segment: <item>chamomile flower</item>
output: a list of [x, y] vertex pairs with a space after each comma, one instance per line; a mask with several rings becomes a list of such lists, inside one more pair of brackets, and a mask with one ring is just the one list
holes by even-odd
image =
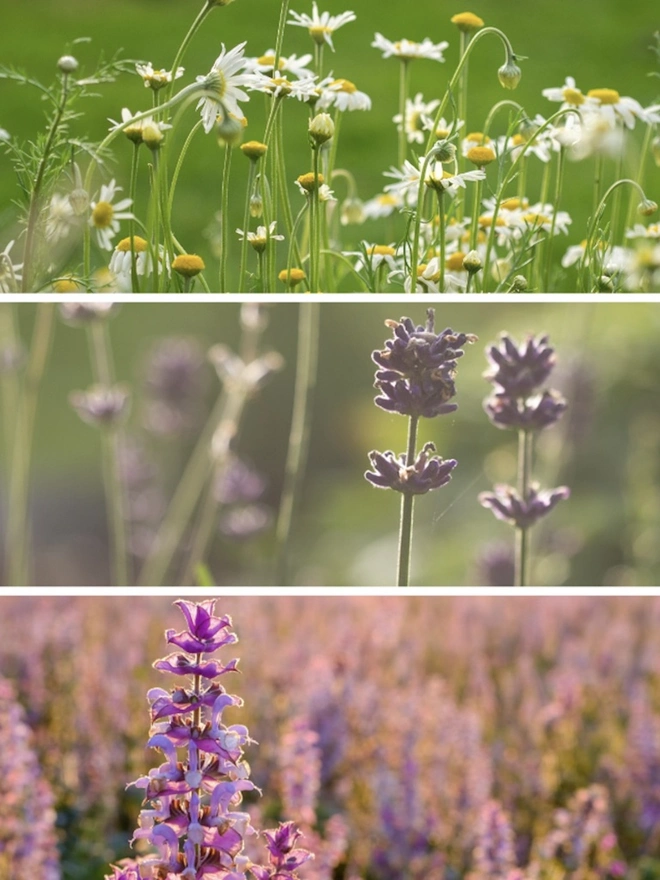
[[[127, 237], [119, 241], [114, 250], [109, 265], [109, 271], [114, 276], [113, 285], [117, 286], [118, 291], [132, 292], [132, 276], [133, 256], [131, 248], [131, 238]], [[150, 275], [153, 270], [153, 261], [148, 242], [143, 238], [136, 235], [133, 239], [133, 250], [135, 254], [135, 269], [138, 276]], [[162, 246], [159, 247], [159, 272], [165, 267], [169, 272], [169, 262]]]
[[12, 293], [17, 292], [22, 278], [22, 273], [23, 263], [14, 264], [11, 260], [10, 253], [15, 243], [12, 239], [0, 254], [0, 293]]
[[197, 82], [204, 85], [205, 93], [196, 106], [202, 116], [204, 130], [208, 134], [213, 128], [219, 114], [225, 116], [232, 114], [238, 118], [242, 118], [243, 114], [238, 105], [239, 101], [244, 102], [250, 99], [244, 88], [256, 88], [257, 79], [255, 74], [245, 72], [246, 62], [244, 55], [245, 41], [229, 51], [222, 44], [222, 50], [208, 75], [197, 77]]
[[627, 230], [626, 234], [626, 238], [635, 239], [639, 238], [660, 239], [660, 223], [655, 223], [645, 227], [641, 224], [637, 224], [631, 229]]
[[367, 264], [374, 272], [385, 264], [392, 272], [396, 272], [399, 268], [396, 261], [397, 252], [394, 244], [386, 245], [369, 243], [362, 241], [362, 250], [357, 252], [346, 252], [344, 256], [357, 256], [359, 258], [355, 265], [355, 271], [359, 273]]
[[405, 116], [402, 120], [402, 114], [398, 114], [392, 119], [400, 132], [403, 123], [408, 143], [424, 143], [427, 137], [426, 133], [432, 128], [435, 112], [440, 104], [440, 100], [424, 101], [422, 93], [417, 93], [413, 99], [408, 98], [406, 101]]
[[423, 159], [419, 159], [419, 166], [415, 166], [412, 162], [406, 159], [401, 169], [392, 166], [389, 172], [384, 172], [384, 176], [395, 179], [395, 183], [389, 184], [384, 187], [385, 194], [389, 194], [404, 204], [411, 206], [415, 205], [417, 201], [419, 182], [421, 175], [421, 166], [423, 163]]
[[465, 189], [468, 182], [472, 182], [482, 180], [486, 178], [486, 172], [481, 168], [471, 171], [455, 174], [448, 172], [439, 164], [432, 163], [429, 167], [425, 180], [426, 185], [435, 190], [455, 195], [461, 188]]
[[55, 243], [67, 237], [72, 228], [75, 223], [76, 215], [67, 195], [53, 194], [48, 207], [45, 229], [46, 237], [48, 241]]
[[568, 226], [572, 223], [572, 219], [568, 213], [564, 211], [555, 212], [554, 207], [550, 204], [536, 203], [530, 207], [522, 216], [522, 220], [528, 228], [530, 228], [536, 232], [542, 231], [549, 233], [554, 229], [554, 235], [563, 234], [568, 234]]
[[383, 53], [383, 58], [397, 57], [407, 61], [418, 59], [426, 59], [444, 63], [443, 51], [450, 45], [445, 41], [435, 44], [427, 37], [420, 43], [404, 39], [392, 43], [380, 33], [376, 33], [374, 40], [371, 45]]
[[157, 133], [161, 133], [172, 128], [172, 125], [160, 121], [156, 121], [150, 116], [133, 122], [134, 115], [129, 109], [124, 107], [121, 112], [121, 122], [109, 119], [112, 124], [110, 132], [122, 127], [124, 133], [128, 139], [137, 144], [142, 143], [147, 133], [147, 137], [152, 132]]
[[541, 162], [546, 163], [550, 161], [554, 148], [553, 142], [550, 129], [546, 129], [539, 138], [535, 138], [530, 144], [531, 138], [526, 138], [523, 134], [518, 133], [508, 138], [505, 136], [498, 138], [496, 148], [497, 155], [507, 154], [513, 163], [517, 160], [524, 148], [525, 150], [525, 156], [535, 155]]
[[150, 61], [146, 63], [136, 63], [136, 72], [143, 80], [145, 87], [156, 91], [178, 79], [183, 76], [185, 71], [183, 67], [178, 67], [176, 72], [163, 69], [158, 70], [154, 68]]
[[481, 132], [470, 132], [461, 140], [460, 147], [461, 153], [465, 158], [470, 150], [476, 147], [488, 146], [493, 147], [493, 142], [490, 137]]
[[116, 194], [121, 191], [121, 187], [117, 186], [114, 179], [107, 185], [102, 185], [98, 201], [91, 203], [91, 214], [89, 220], [90, 225], [96, 233], [96, 237], [99, 247], [106, 250], [112, 250], [112, 239], [118, 234], [120, 227], [119, 220], [130, 219], [134, 216], [127, 210], [132, 204], [132, 199], [128, 198], [119, 201], [113, 204]]
[[335, 31], [346, 24], [356, 20], [356, 16], [351, 10], [335, 15], [325, 12], [319, 14], [318, 5], [314, 2], [312, 8], [312, 16], [290, 11], [291, 18], [287, 23], [292, 26], [306, 27], [312, 39], [319, 45], [327, 43], [334, 52], [332, 36]]
[[611, 158], [617, 158], [624, 148], [625, 136], [621, 126], [612, 123], [604, 116], [597, 113], [587, 113], [583, 118], [583, 123], [579, 128], [580, 136], [570, 148], [570, 157], [576, 160], [581, 160], [595, 155], [599, 155]]
[[240, 228], [236, 230], [240, 240], [247, 240], [250, 245], [259, 253], [265, 251], [269, 241], [283, 241], [285, 236], [276, 234], [275, 233], [277, 221], [272, 221], [267, 229], [265, 226], [258, 226], [256, 232], [246, 232]]
[[358, 90], [354, 83], [345, 79], [335, 79], [320, 84], [322, 88], [321, 96], [316, 106], [317, 110], [324, 110], [332, 106], [343, 112], [357, 110], [370, 110], [372, 105], [370, 97], [365, 93]]
[[363, 210], [366, 219], [378, 219], [390, 216], [403, 207], [404, 203], [403, 199], [399, 196], [390, 192], [385, 192], [378, 195], [364, 203]]
[[[295, 54], [288, 56], [279, 56], [277, 74], [291, 74], [296, 77], [302, 79], [313, 76], [313, 72], [307, 68], [313, 57], [310, 53], [299, 57]], [[246, 71], [272, 76], [275, 74], [274, 67], [276, 54], [274, 49], [269, 49], [262, 56], [255, 58], [246, 58]]]
[[542, 95], [551, 101], [561, 103], [561, 109], [575, 108], [579, 109], [594, 103], [577, 88], [575, 78], [568, 76], [565, 80], [563, 87], [549, 88], [542, 90]]
[[640, 103], [631, 97], [621, 96], [617, 90], [606, 88], [597, 88], [589, 91], [586, 96], [593, 101], [589, 108], [589, 113], [593, 112], [613, 126], [620, 121], [629, 129], [633, 129], [637, 119], [645, 120], [644, 111]]
[[291, 80], [284, 76], [271, 77], [255, 74], [255, 80], [252, 87], [256, 90], [277, 97], [283, 96], [297, 99], [302, 102], [317, 101], [319, 94], [315, 75], [295, 80]]

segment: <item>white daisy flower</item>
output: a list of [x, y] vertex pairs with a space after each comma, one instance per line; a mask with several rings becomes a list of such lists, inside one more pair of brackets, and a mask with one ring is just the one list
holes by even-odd
[[291, 19], [286, 23], [292, 26], [306, 27], [312, 39], [319, 45], [327, 43], [334, 52], [332, 37], [334, 32], [344, 25], [356, 20], [356, 16], [351, 10], [335, 15], [325, 12], [319, 14], [318, 5], [314, 1], [311, 16], [290, 11]]
[[440, 104], [440, 100], [436, 99], [429, 102], [424, 101], [422, 93], [417, 93], [413, 99], [406, 99], [405, 117], [403, 120], [401, 114], [397, 114], [393, 119], [399, 131], [404, 127], [408, 143], [424, 143], [426, 139], [425, 133], [432, 129], [435, 113]]
[[624, 148], [625, 136], [621, 126], [614, 124], [606, 118], [598, 113], [589, 113], [584, 116], [583, 124], [579, 127], [580, 137], [570, 148], [570, 158], [580, 160], [596, 155], [600, 155], [611, 158], [617, 158]]
[[0, 128], [0, 141], [9, 141], [10, 139], [10, 135], [6, 129]]
[[[109, 263], [109, 269], [114, 277], [113, 282], [117, 287], [117, 292], [132, 292], [132, 264], [131, 239], [128, 237], [123, 239], [116, 245]], [[133, 239], [133, 249], [135, 253], [135, 268], [138, 276], [150, 275], [153, 270], [153, 260], [148, 243], [144, 238], [136, 235]], [[165, 267], [169, 272], [169, 261], [161, 244], [159, 251], [159, 272]]]
[[587, 107], [596, 103], [583, 94], [581, 90], [577, 88], [575, 79], [572, 77], [566, 77], [564, 86], [556, 88], [549, 88], [542, 90], [542, 95], [551, 101], [561, 103], [562, 109]]
[[207, 134], [212, 130], [218, 116], [232, 114], [238, 118], [242, 118], [243, 114], [237, 103], [247, 101], [249, 97], [244, 88], [256, 88], [259, 80], [254, 73], [241, 73], [247, 68], [244, 53], [245, 41], [229, 51], [222, 44], [222, 50], [208, 75], [196, 77], [197, 81], [205, 86], [207, 92], [199, 101], [197, 105], [202, 117], [204, 130]]
[[461, 140], [460, 149], [463, 156], [465, 158], [470, 150], [476, 147], [488, 146], [495, 149], [495, 147], [491, 138], [481, 132], [470, 132]]
[[[278, 63], [278, 74], [292, 74], [296, 77], [302, 79], [314, 76], [313, 72], [307, 68], [313, 57], [311, 54], [305, 54], [299, 58], [294, 54], [289, 56], [280, 56]], [[274, 72], [275, 56], [276, 54], [274, 49], [268, 49], [262, 56], [255, 58], [246, 58], [246, 71], [254, 73], [260, 73], [266, 75], [272, 76]]]
[[631, 97], [621, 96], [617, 90], [605, 88], [591, 89], [587, 94], [588, 98], [592, 99], [593, 104], [589, 104], [589, 113], [593, 112], [613, 126], [620, 120], [629, 129], [634, 129], [636, 118], [645, 121], [644, 111], [640, 103]]
[[143, 80], [145, 87], [156, 91], [177, 79], [181, 78], [186, 70], [182, 67], [178, 67], [176, 72], [163, 69], [158, 70], [154, 68], [150, 61], [146, 63], [136, 63], [136, 72]]
[[345, 252], [343, 256], [356, 256], [359, 258], [355, 265], [355, 271], [359, 273], [365, 266], [365, 255], [372, 270], [375, 271], [384, 264], [393, 272], [401, 270], [396, 261], [397, 252], [395, 245], [382, 245], [369, 243], [363, 241], [362, 244], [364, 250], [356, 252]]
[[151, 129], [154, 129], [161, 133], [172, 128], [172, 125], [164, 122], [156, 121], [151, 116], [132, 122], [134, 116], [128, 108], [122, 108], [121, 115], [121, 122], [109, 119], [112, 124], [110, 131], [114, 131], [118, 128], [122, 128], [125, 135], [131, 140], [138, 143], [142, 142], [144, 134]]
[[643, 109], [643, 117], [644, 121], [648, 124], [656, 124], [660, 123], [660, 104], [656, 104]]
[[351, 81], [344, 79], [338, 79], [321, 82], [321, 96], [315, 107], [319, 110], [324, 110], [332, 106], [343, 112], [357, 110], [370, 110], [372, 105], [370, 97], [366, 93], [359, 91]]
[[555, 212], [553, 205], [550, 204], [536, 203], [529, 208], [522, 216], [522, 220], [528, 228], [532, 228], [535, 231], [543, 231], [550, 233], [553, 227], [554, 221], [554, 234], [568, 234], [568, 227], [572, 222], [570, 215], [564, 211]]
[[305, 103], [312, 99], [317, 100], [319, 93], [315, 75], [296, 80], [290, 80], [285, 76], [270, 77], [255, 73], [255, 79], [252, 87], [256, 90], [277, 97], [284, 96], [296, 99]]
[[425, 181], [428, 186], [447, 192], [451, 195], [455, 195], [460, 188], [465, 189], [468, 182], [472, 182], [482, 180], [486, 178], [486, 172], [482, 169], [478, 169], [457, 174], [452, 174], [446, 171], [440, 163], [432, 163], [427, 170], [427, 174]]
[[54, 243], [67, 237], [76, 221], [76, 215], [67, 195], [53, 194], [48, 207], [45, 230], [47, 240]]
[[385, 185], [384, 191], [400, 201], [404, 204], [411, 206], [417, 204], [419, 182], [421, 175], [421, 166], [424, 160], [420, 158], [418, 167], [406, 159], [401, 169], [392, 166], [389, 172], [384, 172], [384, 176], [395, 179], [396, 183]]
[[0, 254], [0, 293], [11, 293], [18, 292], [19, 287], [22, 280], [22, 273], [23, 263], [13, 264], [10, 254], [16, 240], [11, 240]]
[[637, 224], [631, 229], [627, 230], [626, 234], [626, 238], [634, 239], [637, 238], [660, 239], [660, 223], [656, 223], [645, 227], [643, 224]]
[[387, 39], [380, 33], [376, 33], [375, 38], [371, 45], [383, 52], [383, 58], [398, 57], [404, 60], [425, 59], [444, 62], [443, 51], [450, 45], [445, 41], [435, 44], [426, 37], [420, 44], [406, 39], [394, 42]]
[[376, 196], [365, 203], [363, 207], [365, 218], [370, 219], [377, 219], [390, 216], [396, 211], [400, 210], [404, 204], [403, 198], [391, 192], [386, 192]]
[[627, 277], [625, 281], [626, 289], [633, 292], [645, 292], [656, 291], [660, 289], [660, 245], [648, 243], [634, 251], [627, 249], [620, 249], [626, 252], [620, 256], [621, 262], [625, 262], [625, 267], [620, 271], [627, 272]]
[[258, 226], [256, 232], [246, 232], [240, 228], [236, 230], [240, 240], [247, 240], [258, 253], [262, 253], [266, 248], [269, 242], [274, 240], [283, 241], [285, 237], [282, 235], [275, 234], [277, 221], [272, 221], [267, 231], [266, 226]]
[[89, 224], [94, 229], [99, 247], [106, 250], [112, 250], [112, 240], [120, 230], [120, 220], [133, 219], [133, 214], [126, 210], [133, 204], [130, 198], [123, 199], [113, 204], [114, 197], [122, 190], [113, 179], [108, 185], [102, 185], [98, 201], [91, 203], [91, 215], [89, 219]]

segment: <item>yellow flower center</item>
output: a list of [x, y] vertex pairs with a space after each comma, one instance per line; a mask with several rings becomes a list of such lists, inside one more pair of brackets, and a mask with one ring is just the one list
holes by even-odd
[[473, 132], [466, 135], [466, 140], [469, 141], [474, 142], [481, 145], [486, 144], [491, 142], [491, 139], [482, 132]]
[[398, 41], [393, 44], [396, 53], [400, 58], [411, 60], [416, 58], [415, 48], [418, 48], [419, 44], [412, 41], [407, 41], [407, 45], [410, 47], [410, 51], [406, 53], [402, 52], [402, 41]]
[[268, 148], [267, 145], [257, 141], [249, 141], [243, 144], [242, 144], [240, 148], [247, 157], [254, 160], [261, 158], [266, 153]]
[[480, 17], [473, 13], [469, 12], [465, 12], [454, 15], [449, 21], [454, 24], [462, 31], [467, 33], [468, 32], [474, 31], [484, 26], [484, 22]]
[[579, 89], [577, 89], [568, 87], [563, 89], [563, 97], [565, 102], [574, 106], [579, 106], [583, 104], [586, 99]]
[[82, 288], [71, 278], [62, 278], [53, 284], [53, 292], [60, 293], [73, 293], [77, 292]]
[[301, 268], [292, 268], [289, 270], [283, 270], [279, 273], [278, 277], [281, 282], [294, 286], [300, 283], [306, 279], [306, 274]]
[[390, 246], [376, 245], [366, 250], [369, 256], [394, 256], [396, 252], [395, 249]]
[[316, 25], [309, 28], [309, 32], [312, 37], [317, 37], [332, 33], [332, 28], [326, 25]]
[[[259, 65], [273, 67], [275, 62], [275, 56], [271, 54], [262, 56], [257, 59]], [[280, 56], [278, 63], [278, 70], [280, 71], [284, 69], [286, 65], [286, 59]]]
[[[493, 216], [481, 215], [478, 220], [478, 225], [483, 228], [490, 228], [493, 224]], [[495, 222], [495, 227], [505, 227], [508, 225], [506, 219], [503, 217], [498, 215], [498, 216]]]
[[377, 197], [378, 203], [385, 206], [396, 206], [398, 202], [396, 197], [391, 194], [387, 193], [386, 194], [382, 194]]
[[495, 152], [490, 147], [484, 146], [476, 146], [468, 150], [466, 157], [468, 160], [480, 168], [491, 163], [495, 160], [496, 156]]
[[618, 91], [612, 89], [602, 88], [593, 89], [588, 92], [588, 96], [599, 101], [601, 105], [612, 105], [620, 103], [620, 95]]
[[419, 111], [414, 111], [410, 113], [407, 123], [409, 131], [424, 131], [424, 118], [423, 114]]
[[205, 269], [204, 261], [198, 255], [190, 254], [180, 254], [172, 261], [172, 268], [184, 277], [194, 277]]
[[551, 218], [547, 217], [546, 215], [534, 213], [528, 213], [523, 216], [524, 221], [532, 225], [542, 225], [551, 223]]
[[[137, 253], [146, 252], [148, 245], [147, 241], [139, 236], [133, 236], [133, 250]], [[124, 253], [131, 251], [131, 237], [126, 237], [117, 244], [115, 250]]]
[[527, 199], [522, 199], [518, 197], [515, 197], [504, 200], [501, 204], [501, 208], [508, 210], [515, 210], [520, 208], [527, 203]]
[[114, 216], [114, 208], [108, 201], [101, 201], [97, 203], [92, 212], [92, 222], [95, 227], [99, 229], [104, 229], [110, 227]]
[[525, 137], [521, 134], [517, 132], [511, 139], [513, 146], [517, 147], [522, 145], [526, 143]]
[[352, 82], [345, 79], [337, 79], [331, 83], [331, 87], [336, 87], [336, 90], [346, 92], [344, 93], [353, 94], [357, 91], [357, 87]]
[[309, 192], [313, 191], [318, 183], [319, 187], [323, 185], [325, 181], [324, 176], [319, 173], [316, 179], [313, 171], [302, 175], [297, 178], [298, 182], [303, 189]]
[[465, 255], [462, 251], [458, 251], [449, 256], [446, 260], [445, 264], [447, 269], [451, 271], [460, 271], [464, 269], [463, 262]]

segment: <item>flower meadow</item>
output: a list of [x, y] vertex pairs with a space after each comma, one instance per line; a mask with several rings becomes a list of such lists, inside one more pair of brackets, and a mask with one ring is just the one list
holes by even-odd
[[657, 341], [660, 313], [654, 304], [573, 305], [570, 325], [560, 305], [503, 304], [484, 312], [475, 304], [273, 304], [117, 304], [81, 302], [0, 305], [3, 411], [2, 572], [5, 585], [390, 585], [478, 584], [491, 586], [656, 584], [660, 571], [657, 543], [658, 442], [656, 390], [660, 375]]
[[[136, 878], [271, 876], [294, 869], [300, 878], [509, 877], [569, 876], [618, 878], [655, 877], [658, 871], [658, 602], [656, 598], [292, 598], [283, 596], [176, 602], [164, 597], [2, 598], [0, 725], [4, 766], [2, 856], [13, 855], [8, 878]], [[164, 630], [171, 655], [162, 659]], [[241, 676], [233, 672], [239, 652]]]
[[[614, 82], [577, 81], [569, 68], [521, 102], [516, 99], [518, 85], [528, 75], [541, 82], [546, 58], [525, 58], [524, 32], [514, 38], [498, 25], [496, 6], [488, 20], [468, 9], [431, 17], [423, 38], [407, 35], [404, 11], [384, 21], [375, 15], [373, 31], [356, 53], [343, 51], [352, 27], [362, 27], [355, 11], [298, 6], [286, 0], [267, 9], [273, 20], [269, 44], [256, 43], [247, 32], [233, 40], [240, 3], [206, 0], [190, 16], [172, 52], [150, 42], [153, 58], [135, 60], [113, 52], [94, 67], [87, 37], [70, 37], [47, 80], [6, 63], [0, 70], [0, 86], [17, 89], [43, 111], [29, 133], [11, 133], [11, 119], [1, 120], [0, 143], [18, 182], [12, 205], [4, 213], [0, 257], [1, 292], [288, 292], [523, 292], [527, 291], [648, 292], [660, 290], [657, 204], [660, 106], [655, 81], [659, 46], [649, 25], [635, 96], [621, 93]], [[195, 213], [205, 216], [204, 241], [179, 222], [180, 184], [201, 154], [208, 180]], [[356, 118], [367, 113], [387, 119], [387, 135], [362, 145], [362, 161], [354, 167], [348, 161]], [[365, 65], [382, 68], [379, 93], [369, 94], [360, 85]], [[210, 34], [218, 35], [213, 54], [204, 59], [196, 47]], [[131, 94], [131, 107], [122, 106], [117, 83]], [[589, 179], [588, 206], [575, 198]], [[371, 182], [375, 168], [383, 176], [376, 192]], [[98, 102], [110, 121], [99, 125]], [[139, 94], [131, 88], [138, 79], [146, 86]]]

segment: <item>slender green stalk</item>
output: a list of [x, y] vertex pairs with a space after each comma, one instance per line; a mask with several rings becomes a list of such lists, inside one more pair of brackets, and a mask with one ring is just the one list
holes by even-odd
[[137, 271], [136, 253], [134, 240], [135, 232], [135, 223], [134, 216], [137, 188], [137, 182], [138, 172], [140, 143], [134, 143], [133, 148], [129, 189], [129, 196], [131, 199], [131, 216], [128, 224], [131, 255], [131, 270], [132, 288], [133, 292], [139, 292], [139, 279]]
[[279, 69], [279, 61], [281, 57], [287, 18], [290, 2], [290, 0], [282, 0], [276, 40], [274, 65], [272, 74], [276, 76]]
[[[241, 256], [237, 292], [242, 293], [245, 288], [245, 277], [247, 270], [248, 234], [250, 221], [250, 204], [254, 183], [256, 166], [256, 162], [250, 158], [249, 165], [245, 204], [243, 227], [243, 237], [241, 245]], [[222, 260], [225, 254], [221, 254]]]
[[554, 236], [556, 225], [556, 221], [562, 194], [565, 163], [565, 148], [560, 145], [557, 167], [555, 186], [554, 203], [554, 208], [549, 239], [547, 243], [546, 266], [545, 276], [544, 293], [550, 291], [550, 282], [554, 244]]
[[[413, 529], [414, 495], [410, 493], [402, 493], [398, 561], [398, 567], [397, 586], [409, 586], [410, 580], [411, 553]], [[410, 417], [408, 435], [408, 441], [406, 459], [406, 466], [410, 467], [415, 463], [418, 427], [418, 417]]]
[[[121, 431], [119, 425], [114, 424], [101, 429], [102, 464], [112, 564], [112, 580], [114, 586], [129, 586], [126, 503], [123, 483], [120, 471], [121, 442]], [[92, 321], [88, 328], [88, 338], [94, 379], [97, 384], [109, 389], [116, 383], [112, 359], [108, 327], [106, 321]]]
[[[522, 500], [526, 501], [529, 494], [532, 460], [533, 432], [520, 429], [519, 434], [518, 465], [518, 491]], [[529, 586], [530, 549], [529, 544], [529, 528], [516, 528], [515, 557], [515, 567], [514, 586], [522, 587]]]
[[[614, 195], [612, 211], [612, 218], [610, 226], [610, 244], [613, 245], [617, 243], [620, 222], [621, 200], [622, 194], [620, 190], [617, 190]], [[620, 179], [623, 175], [624, 149], [621, 148], [616, 159], [615, 176], [616, 180]], [[621, 131], [623, 141], [624, 136], [623, 131]], [[619, 128], [624, 129], [621, 123]]]
[[9, 586], [27, 585], [29, 577], [27, 554], [29, 539], [28, 517], [31, 461], [39, 393], [51, 348], [54, 329], [55, 305], [51, 303], [43, 303], [38, 307], [29, 356], [17, 408], [12, 457], [12, 470], [9, 480], [9, 510], [6, 553], [8, 561]]
[[[439, 233], [440, 255], [440, 271], [439, 288], [440, 292], [444, 292], [445, 288], [446, 252], [446, 223], [444, 199], [444, 193], [438, 191], [437, 196], [439, 215]], [[411, 291], [415, 292], [416, 288]]]
[[478, 241], [479, 225], [479, 218], [481, 214], [482, 186], [483, 181], [478, 179], [474, 188], [473, 216], [471, 224], [470, 245], [470, 249], [472, 250], [476, 249]]
[[313, 415], [313, 403], [317, 380], [320, 318], [320, 305], [314, 302], [300, 304], [299, 311], [297, 361], [293, 409], [283, 487], [276, 529], [277, 553], [277, 583], [281, 586], [289, 585], [292, 528], [300, 498], [307, 464], [310, 434]]
[[[299, 221], [294, 221], [292, 208], [287, 185], [286, 160], [283, 138], [283, 128], [282, 115], [280, 114], [277, 123], [278, 153], [278, 174], [281, 202], [283, 207], [285, 224], [286, 231], [290, 242], [289, 254], [291, 255], [291, 245], [299, 266], [302, 264], [302, 258], [296, 236], [296, 229]], [[290, 263], [287, 268], [291, 268]]]
[[[216, 4], [207, 0], [190, 27], [178, 49], [173, 62], [172, 71], [172, 82], [165, 88], [165, 96], [168, 100], [174, 87], [174, 79], [178, 68], [181, 64], [190, 43], [208, 15]], [[163, 107], [161, 104], [161, 111]]]
[[410, 64], [409, 60], [405, 58], [400, 58], [400, 65], [399, 102], [399, 113], [401, 118], [398, 142], [398, 166], [402, 167], [406, 158], [407, 150], [407, 137], [405, 125], [405, 117], [409, 86], [409, 68]]
[[60, 124], [65, 111], [68, 98], [68, 74], [63, 72], [61, 98], [54, 117], [45, 143], [32, 190], [29, 204], [23, 260], [22, 293], [30, 292], [33, 272], [32, 268], [36, 230], [39, 216], [41, 191], [51, 154]]
[[314, 180], [310, 198], [310, 290], [313, 294], [320, 292], [319, 288], [320, 252], [321, 248], [320, 239], [320, 210], [319, 187], [319, 148], [313, 148], [313, 168]]
[[227, 270], [229, 243], [229, 203], [230, 179], [233, 148], [227, 143], [225, 150], [222, 184], [221, 230], [222, 240], [219, 279], [219, 292], [223, 293], [227, 292]]
[[[653, 123], [648, 123], [646, 130], [644, 140], [642, 145], [636, 180], [640, 187], [644, 187], [645, 170], [650, 151], [651, 140], [653, 135], [654, 127]], [[635, 213], [636, 207], [633, 193], [631, 195], [628, 210], [626, 225], [628, 227], [632, 225]]]

